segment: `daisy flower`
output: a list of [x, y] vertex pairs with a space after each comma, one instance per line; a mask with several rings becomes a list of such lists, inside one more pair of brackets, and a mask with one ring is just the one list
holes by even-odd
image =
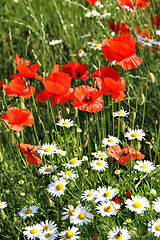
[[110, 18], [111, 14], [112, 13], [107, 13], [105, 10], [100, 16], [100, 19], [106, 18], [108, 15]]
[[159, 213], [160, 213], [160, 197], [154, 200], [156, 201], [153, 201], [153, 206], [152, 206], [155, 211]]
[[136, 10], [132, 9], [132, 7], [125, 5], [123, 5], [123, 7], [126, 11], [130, 12], [134, 12]]
[[79, 177], [78, 174], [77, 174], [72, 170], [68, 171], [64, 171], [66, 172], [61, 171], [61, 172], [57, 174], [62, 177], [64, 178], [62, 179], [69, 180], [67, 179], [71, 180], [74, 180]]
[[160, 30], [156, 30], [156, 35], [159, 35], [160, 37]]
[[62, 165], [68, 168], [81, 166], [80, 165], [82, 164], [82, 160], [77, 160], [76, 158], [71, 160], [66, 164], [64, 164]]
[[95, 199], [97, 192], [98, 191], [96, 191], [92, 189], [90, 190], [86, 190], [83, 192], [81, 197], [83, 201], [87, 200], [85, 201], [91, 201]]
[[42, 240], [47, 240], [45, 239], [49, 240], [48, 239], [52, 240], [57, 239], [58, 235], [59, 235], [56, 229], [48, 230], [50, 229], [47, 230], [43, 232], [42, 231], [40, 235], [39, 236], [39, 238]]
[[108, 188], [102, 187], [104, 188], [99, 187], [97, 190], [97, 194], [95, 202], [96, 203], [100, 201], [102, 202], [110, 200], [117, 194], [116, 189], [109, 186]]
[[62, 156], [66, 156], [66, 151], [64, 151], [60, 149], [58, 149], [56, 153], [58, 155]]
[[87, 34], [79, 37], [84, 38], [92, 36], [91, 35], [91, 33], [89, 33]]
[[42, 221], [40, 224], [42, 228], [42, 230], [41, 228], [42, 232], [44, 232], [48, 230], [57, 230], [57, 226], [54, 221], [51, 221], [45, 220], [45, 222]]
[[60, 232], [59, 236], [61, 237], [60, 240], [64, 240], [69, 239], [74, 240], [79, 239], [78, 233], [79, 234], [81, 233], [77, 231], [80, 230], [78, 228], [73, 226], [71, 229], [70, 226], [67, 230]]
[[143, 160], [145, 161], [137, 161], [135, 166], [134, 164], [134, 168], [141, 172], [149, 172], [155, 169], [156, 168], [153, 164], [153, 163], [147, 160]]
[[102, 50], [101, 45], [101, 44], [94, 42], [88, 42], [90, 48], [96, 50]]
[[158, 219], [155, 221], [152, 220], [148, 225], [149, 228], [147, 229], [151, 232], [154, 233], [155, 238], [156, 237], [160, 237], [160, 219]]
[[37, 152], [41, 155], [48, 155], [55, 154], [56, 153], [58, 149], [57, 145], [49, 144], [43, 144]]
[[46, 166], [48, 165], [42, 167], [38, 170], [40, 174], [44, 174], [43, 175], [52, 173], [56, 168], [57, 170], [57, 168], [55, 165], [54, 167], [51, 165]]
[[145, 197], [135, 196], [136, 197], [132, 196], [132, 199], [127, 199], [125, 203], [126, 204], [126, 208], [127, 208], [131, 211], [133, 212], [134, 210], [137, 214], [141, 214], [145, 212], [150, 205], [149, 206], [149, 202]]
[[113, 228], [113, 230], [109, 231], [108, 236], [108, 240], [115, 240], [119, 239], [126, 240], [130, 239], [131, 236], [130, 235], [129, 231], [127, 229], [120, 227], [115, 227], [117, 228]]
[[78, 52], [78, 55], [81, 59], [81, 57], [86, 56], [86, 54], [81, 48]]
[[63, 42], [63, 40], [61, 39], [59, 40], [53, 40], [50, 42], [49, 43], [49, 44], [54, 46], [59, 44]]
[[104, 218], [104, 216], [108, 216], [108, 217], [112, 215], [116, 215], [119, 209], [120, 209], [120, 205], [116, 203], [113, 201], [106, 201], [108, 202], [103, 202], [99, 205], [98, 205], [96, 209], [97, 209], [97, 212], [103, 216]]
[[88, 208], [84, 208], [79, 205], [78, 205], [75, 210], [74, 213], [75, 214], [71, 216], [70, 221], [71, 223], [75, 224], [84, 225], [82, 224], [87, 224], [91, 222], [90, 218], [93, 218], [93, 215], [88, 212]]
[[38, 208], [40, 207], [36, 206], [30, 206], [29, 208], [25, 207], [19, 212], [18, 213], [21, 217], [26, 218], [27, 217], [34, 216], [34, 214], [38, 212]]
[[96, 1], [95, 3], [95, 7], [96, 6], [99, 8], [103, 8], [104, 6], [100, 1]]
[[40, 224], [34, 224], [36, 225], [29, 226], [24, 228], [23, 234], [28, 238], [31, 239], [35, 240], [36, 237], [40, 237], [38, 236], [41, 235], [41, 230], [42, 228]]
[[61, 213], [63, 214], [61, 215], [64, 215], [62, 219], [65, 220], [73, 215], [75, 210], [73, 206], [74, 205], [68, 205], [68, 209], [66, 208], [62, 208], [66, 211]]
[[93, 11], [87, 11], [87, 13], [85, 13], [85, 16], [88, 17], [99, 17], [100, 15], [100, 13], [95, 10], [91, 10]]
[[124, 117], [128, 117], [129, 114], [130, 113], [122, 109], [120, 111], [114, 112], [112, 113], [113, 117], [119, 117], [123, 116]]
[[125, 135], [123, 136], [128, 137], [129, 140], [134, 140], [132, 139], [140, 138], [140, 139], [144, 138], [145, 134], [146, 135], [144, 131], [141, 129], [137, 129], [133, 130], [129, 130], [129, 132], [125, 133]]
[[53, 196], [58, 196], [58, 197], [62, 195], [64, 195], [64, 191], [66, 188], [66, 186], [68, 182], [62, 178], [61, 178], [59, 179], [58, 179], [53, 182], [52, 182], [49, 184], [47, 189], [49, 193]]
[[118, 138], [108, 135], [108, 138], [104, 138], [102, 141], [102, 142], [104, 145], [113, 146], [119, 143], [119, 142]]
[[105, 159], [109, 157], [108, 156], [106, 152], [99, 151], [94, 153], [94, 157], [101, 159]]
[[1, 202], [0, 200], [0, 209], [2, 209], [6, 207], [7, 207], [7, 202]]
[[93, 170], [102, 171], [106, 170], [107, 167], [108, 169], [108, 165], [106, 161], [105, 163], [105, 160], [95, 160], [90, 163], [91, 167]]
[[63, 119], [63, 118], [59, 120], [57, 124], [56, 122], [56, 125], [63, 127], [69, 128], [74, 125], [74, 121], [70, 119]]
[[145, 46], [145, 45], [150, 47], [154, 45], [159, 45], [159, 42], [154, 40], [155, 39], [151, 39], [146, 36], [147, 37], [143, 37], [140, 35], [137, 36], [137, 41], [143, 45], [141, 46]]

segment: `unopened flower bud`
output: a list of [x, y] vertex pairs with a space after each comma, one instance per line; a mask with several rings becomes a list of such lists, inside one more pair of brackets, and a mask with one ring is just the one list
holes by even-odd
[[4, 213], [3, 209], [0, 209], [0, 219], [4, 220], [6, 216], [5, 211]]
[[19, 184], [22, 185], [24, 184], [24, 180], [19, 180]]
[[122, 172], [118, 169], [117, 170], [116, 169], [114, 173], [117, 175], [118, 175]]
[[80, 133], [82, 132], [82, 129], [81, 128], [77, 128], [77, 132]]
[[153, 74], [154, 73], [149, 72], [148, 74], [149, 80], [153, 83], [155, 83], [155, 78]]
[[23, 197], [26, 195], [25, 192], [20, 192], [20, 196]]
[[145, 101], [145, 97], [143, 93], [142, 92], [140, 99], [140, 104], [143, 105]]
[[155, 189], [151, 189], [150, 192], [151, 195], [155, 196], [157, 192], [156, 191]]
[[86, 168], [84, 171], [85, 174], [88, 174], [88, 170]]
[[87, 156], [83, 156], [82, 159], [84, 161], [88, 161], [88, 157]]
[[80, 205], [80, 201], [79, 200], [75, 202], [77, 203], [75, 204]]

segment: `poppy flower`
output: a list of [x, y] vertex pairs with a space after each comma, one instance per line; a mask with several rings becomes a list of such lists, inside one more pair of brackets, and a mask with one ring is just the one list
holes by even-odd
[[0, 80], [0, 85], [1, 87], [5, 84], [3, 80]]
[[102, 42], [102, 50], [105, 57], [107, 59], [110, 61], [112, 61], [116, 60], [116, 64], [121, 66], [124, 70], [129, 70], [139, 66], [143, 61], [139, 57], [135, 55], [136, 51], [135, 46], [136, 48], [136, 43], [133, 37], [127, 34], [125, 34], [123, 33], [122, 35], [114, 37], [113, 39], [104, 39]]
[[88, 3], [94, 5], [95, 5], [95, 3], [99, 0], [87, 0]]
[[152, 18], [153, 26], [155, 27], [159, 27], [160, 25], [160, 16], [156, 16]]
[[121, 149], [119, 145], [115, 145], [114, 147], [110, 146], [109, 149], [108, 147], [110, 156], [117, 160], [119, 164], [124, 166], [125, 165], [129, 165], [131, 159], [136, 159], [140, 160], [144, 159], [145, 155], [143, 154], [141, 154], [141, 152], [129, 146], [127, 146]]
[[5, 115], [1, 116], [1, 120], [5, 122], [8, 126], [9, 128], [19, 132], [23, 130], [24, 129], [23, 125], [26, 126], [32, 126], [34, 122], [34, 120], [32, 114], [29, 110], [25, 109], [20, 109], [17, 107], [10, 107]]
[[131, 199], [132, 201], [132, 197], [131, 192], [130, 190], [127, 190], [126, 195], [125, 193], [126, 199]]
[[44, 102], [48, 100], [51, 96], [51, 104], [54, 105], [59, 104], [63, 104], [67, 102], [72, 92], [71, 85], [71, 79], [68, 74], [61, 72], [53, 72], [55, 73], [51, 73], [48, 78], [44, 81], [42, 81], [45, 88], [44, 90], [39, 93], [35, 95], [36, 99], [40, 102]]
[[16, 96], [21, 97], [27, 99], [31, 97], [33, 94], [34, 96], [35, 91], [36, 91], [35, 87], [32, 86], [27, 84], [26, 86], [25, 82], [27, 82], [23, 79], [16, 78], [12, 80], [11, 80], [9, 84], [8, 85], [6, 84], [3, 85], [3, 89], [8, 96]]
[[40, 158], [33, 152], [36, 151], [39, 149], [40, 149], [40, 148], [34, 145], [35, 146], [28, 144], [20, 143], [20, 144], [21, 145], [17, 144], [17, 147], [20, 148], [23, 154], [27, 155], [27, 160], [29, 164], [33, 164], [37, 165], [42, 164], [42, 162]]
[[11, 77], [9, 78], [13, 77], [17, 77], [21, 78], [22, 77], [30, 79], [31, 78], [35, 78], [41, 81], [44, 79], [35, 72], [39, 69], [40, 65], [38, 64], [30, 65], [32, 66], [28, 67], [26, 65], [19, 63], [17, 63], [16, 68], [19, 72], [19, 73], [9, 76]]
[[24, 59], [19, 57], [19, 54], [15, 54], [15, 63], [18, 64], [18, 63], [22, 64], [26, 66], [29, 66], [30, 64], [29, 60], [25, 59], [24, 61]]
[[113, 22], [109, 22], [109, 26], [111, 30], [112, 31], [118, 33], [128, 33], [129, 34], [130, 33], [130, 29], [123, 23], [117, 22], [111, 21]]
[[71, 63], [68, 63], [64, 65], [62, 65], [62, 72], [66, 73], [71, 77], [75, 78], [76, 79], [87, 80], [89, 78], [88, 75], [88, 66], [85, 64], [79, 64], [72, 61]]
[[108, 67], [104, 67], [100, 68], [100, 70], [98, 69], [93, 73], [91, 77], [96, 79], [97, 80], [96, 84], [98, 87], [102, 92], [102, 94], [106, 95], [110, 95], [110, 91], [111, 89], [113, 99], [118, 102], [122, 100], [126, 95], [123, 92], [127, 90], [124, 88], [125, 84], [124, 78], [120, 78], [119, 74], [118, 73], [114, 68], [107, 66]]
[[145, 8], [151, 4], [151, 1], [145, 0], [117, 0], [117, 2], [124, 10], [128, 10], [128, 6], [131, 10], [135, 10], [137, 6], [140, 8]]
[[70, 99], [72, 100], [76, 100], [73, 102], [71, 102], [72, 105], [83, 111], [86, 111], [91, 113], [93, 112], [95, 113], [100, 111], [103, 107], [103, 101], [100, 96], [102, 95], [102, 92], [86, 85], [80, 85], [74, 89]]
[[136, 26], [136, 29], [139, 35], [141, 35], [144, 39], [146, 36], [149, 40], [151, 38], [152, 34], [150, 34], [148, 30], [150, 29], [146, 28], [146, 29], [142, 31], [143, 30], [140, 30], [139, 26]]

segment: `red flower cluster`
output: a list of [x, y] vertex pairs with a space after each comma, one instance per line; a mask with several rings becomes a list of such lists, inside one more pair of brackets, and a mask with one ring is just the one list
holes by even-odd
[[88, 3], [94, 5], [95, 5], [95, 3], [99, 0], [87, 0]]
[[112, 31], [118, 33], [128, 33], [129, 35], [130, 31], [129, 27], [127, 27], [124, 23], [116, 22], [112, 21], [111, 23], [109, 20], [109, 26], [111, 30]]
[[147, 0], [117, 0], [117, 2], [123, 9], [128, 10], [128, 8], [126, 8], [126, 6], [132, 8], [130, 9], [135, 10], [137, 6], [140, 8], [145, 8], [151, 4], [151, 1]]

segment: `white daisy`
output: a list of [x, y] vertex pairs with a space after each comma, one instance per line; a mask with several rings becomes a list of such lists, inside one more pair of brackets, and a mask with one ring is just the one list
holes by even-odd
[[127, 229], [120, 227], [115, 227], [117, 228], [113, 228], [113, 230], [109, 231], [108, 236], [108, 240], [115, 240], [119, 239], [126, 240], [130, 239], [131, 236], [130, 235], [129, 231]]
[[78, 55], [81, 59], [81, 57], [86, 56], [86, 54], [81, 48], [78, 52]]
[[108, 169], [108, 165], [106, 161], [105, 163], [105, 160], [95, 160], [90, 163], [91, 167], [93, 170], [102, 171], [106, 170], [107, 167]]
[[57, 168], [55, 165], [54, 167], [51, 165], [47, 165], [49, 166], [46, 165], [44, 166], [43, 166], [38, 170], [40, 174], [45, 174], [43, 175], [48, 174], [52, 173], [56, 168], [57, 170]]
[[79, 236], [77, 236], [81, 233], [77, 231], [80, 230], [78, 228], [73, 226], [71, 229], [70, 226], [67, 230], [60, 232], [59, 236], [61, 237], [60, 240], [64, 240], [69, 239], [74, 240], [79, 239]]
[[51, 230], [48, 229], [48, 230], [41, 232], [42, 233], [38, 236], [40, 239], [41, 240], [48, 240], [48, 239], [52, 240], [57, 239], [58, 235], [59, 235], [56, 229], [51, 229], [53, 230], [49, 229]]
[[62, 179], [69, 180], [67, 179], [71, 180], [74, 180], [79, 177], [78, 174], [73, 171], [74, 170], [70, 170], [68, 171], [64, 171], [66, 172], [62, 171], [59, 173], [57, 174], [62, 177], [64, 178]]
[[124, 9], [129, 12], [134, 12], [135, 10], [130, 7], [131, 6], [123, 5]]
[[75, 207], [74, 209], [73, 205], [68, 205], [68, 209], [66, 208], [62, 208], [66, 211], [64, 212], [62, 212], [63, 218], [62, 219], [64, 220], [71, 217], [73, 214], [74, 216]]
[[70, 222], [74, 224], [78, 224], [80, 225], [87, 224], [91, 222], [90, 218], [93, 218], [93, 215], [88, 212], [88, 208], [84, 208], [79, 205], [78, 205], [75, 210], [74, 213], [75, 214], [70, 217]]
[[87, 34], [79, 37], [84, 38], [92, 36], [91, 35], [91, 33], [89, 33]]
[[153, 164], [153, 163], [147, 160], [142, 160], [144, 161], [140, 160], [142, 161], [137, 161], [135, 166], [134, 164], [134, 168], [138, 170], [138, 171], [145, 172], [149, 172], [155, 169], [156, 168]]
[[90, 48], [96, 50], [102, 50], [101, 45], [101, 44], [94, 42], [88, 42]]
[[66, 188], [66, 186], [68, 182], [62, 178], [58, 179], [53, 182], [52, 182], [49, 184], [47, 189], [49, 193], [51, 193], [52, 196], [58, 196], [58, 197], [62, 195], [64, 195], [64, 191]]
[[86, 190], [83, 192], [81, 197], [83, 201], [86, 200], [87, 201], [91, 201], [95, 199], [97, 193], [98, 192], [93, 189], [90, 190]]
[[153, 201], [153, 205], [152, 206], [155, 211], [159, 213], [160, 213], [160, 197], [158, 198], [154, 200], [156, 201]]
[[91, 10], [93, 11], [87, 11], [87, 13], [85, 13], [85, 16], [88, 17], [99, 17], [100, 15], [100, 13], [95, 10]]
[[141, 43], [143, 47], [144, 45], [145, 47], [145, 45], [150, 47], [154, 45], [159, 45], [159, 42], [154, 40], [155, 39], [151, 39], [147, 37], [143, 37], [140, 35], [138, 35], [137, 38], [137, 42]]
[[53, 40], [50, 42], [49, 43], [49, 44], [54, 46], [59, 44], [63, 42], [63, 40], [61, 39], [59, 40]]
[[155, 238], [156, 237], [160, 237], [160, 219], [158, 219], [155, 221], [152, 220], [148, 225], [149, 228], [147, 229], [151, 232], [154, 233]]
[[94, 157], [101, 159], [105, 159], [109, 157], [108, 156], [106, 152], [99, 151], [94, 153]]
[[34, 214], [38, 212], [38, 208], [40, 207], [36, 206], [29, 206], [29, 208], [25, 207], [19, 212], [18, 213], [21, 217], [26, 218], [27, 217], [34, 216]]
[[124, 117], [128, 117], [129, 114], [130, 113], [122, 109], [120, 111], [114, 112], [112, 113], [113, 117], [119, 117], [123, 116]]
[[118, 138], [108, 135], [108, 138], [104, 138], [102, 141], [102, 142], [104, 145], [113, 146], [119, 143], [119, 142]]
[[71, 160], [66, 164], [63, 164], [63, 166], [66, 166], [68, 168], [77, 167], [81, 165], [82, 164], [82, 160], [79, 160], [76, 158]]
[[69, 127], [74, 126], [74, 121], [70, 119], [63, 119], [63, 118], [59, 120], [58, 123], [55, 124], [62, 127], [71, 128]]
[[112, 13], [107, 13], [105, 10], [100, 16], [100, 19], [106, 18], [108, 15], [110, 18], [111, 14]]
[[57, 226], [54, 221], [51, 221], [45, 220], [45, 222], [42, 221], [40, 224], [42, 228], [42, 232], [44, 232], [48, 230], [57, 230]]
[[6, 207], [7, 207], [7, 202], [1, 202], [0, 200], [0, 209], [2, 209]]
[[41, 155], [48, 155], [55, 154], [56, 153], [58, 149], [57, 145], [49, 144], [43, 144], [37, 152]]
[[62, 156], [66, 156], [66, 151], [64, 151], [60, 149], [58, 149], [56, 153], [58, 155]]
[[129, 130], [129, 132], [125, 133], [125, 135], [123, 136], [128, 137], [129, 140], [134, 140], [132, 139], [140, 138], [140, 139], [144, 138], [145, 134], [146, 135], [144, 131], [141, 129], [137, 129], [133, 130]]
[[96, 1], [95, 3], [95, 7], [96, 6], [99, 8], [103, 8], [104, 6], [100, 1]]
[[116, 203], [113, 201], [106, 201], [108, 202], [103, 202], [99, 205], [98, 205], [96, 209], [97, 209], [97, 212], [103, 216], [104, 218], [104, 216], [108, 216], [108, 217], [112, 215], [116, 215], [119, 209], [120, 209], [120, 205]]
[[135, 196], [136, 197], [132, 196], [132, 199], [127, 199], [125, 203], [126, 204], [126, 208], [130, 209], [129, 210], [133, 212], [134, 211], [138, 213], [136, 214], [141, 214], [145, 212], [150, 205], [149, 206], [149, 202], [145, 197]]
[[24, 228], [23, 234], [28, 238], [31, 239], [35, 240], [36, 237], [40, 237], [38, 236], [41, 235], [41, 230], [42, 228], [40, 224], [34, 224], [36, 225], [29, 226]]
[[156, 35], [159, 35], [160, 37], [160, 30], [156, 30]]
[[95, 202], [96, 203], [100, 201], [102, 202], [110, 200], [117, 194], [116, 189], [109, 186], [108, 188], [103, 187], [101, 188], [100, 186], [97, 190], [97, 194]]

